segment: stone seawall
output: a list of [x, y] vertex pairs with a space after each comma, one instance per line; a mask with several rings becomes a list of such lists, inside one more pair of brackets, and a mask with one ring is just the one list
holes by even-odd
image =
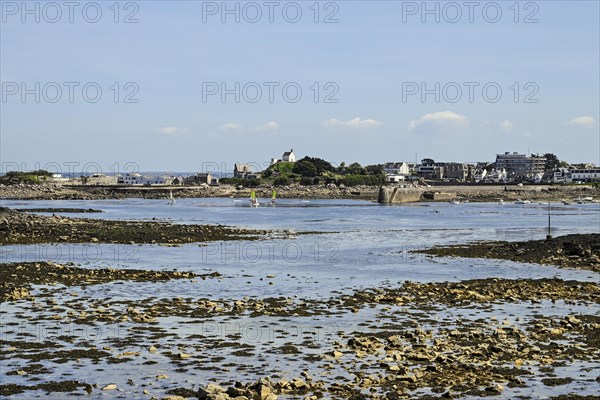
[[380, 188], [378, 199], [378, 203], [389, 204], [396, 203], [417, 202], [422, 200], [425, 189], [421, 188], [404, 188], [384, 186]]

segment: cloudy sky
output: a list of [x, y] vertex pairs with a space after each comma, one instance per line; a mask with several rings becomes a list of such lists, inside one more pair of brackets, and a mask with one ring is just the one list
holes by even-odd
[[571, 162], [600, 162], [599, 105], [599, 1], [556, 1], [518, 2], [475, 2], [466, 7], [463, 2], [423, 2], [381, 1], [296, 2], [228, 2], [224, 8], [222, 2], [176, 1], [108, 2], [78, 2], [72, 9], [62, 3], [26, 2], [2, 2], [0, 73], [2, 86], [0, 154], [4, 171], [17, 164], [31, 170], [38, 164], [93, 163], [106, 172], [132, 163], [142, 170], [198, 171], [209, 164], [232, 170], [234, 162], [264, 163], [293, 147], [297, 155], [319, 156], [337, 163], [358, 161], [365, 164], [429, 157], [442, 161], [486, 161], [505, 151], [554, 153]]

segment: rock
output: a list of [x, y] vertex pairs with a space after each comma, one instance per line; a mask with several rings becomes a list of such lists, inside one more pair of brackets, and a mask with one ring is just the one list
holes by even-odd
[[504, 388], [502, 385], [498, 384], [491, 386], [486, 388], [485, 391], [496, 394], [500, 394], [503, 392]]
[[407, 375], [401, 375], [396, 377], [396, 380], [401, 381], [403, 381], [411, 383], [415, 383], [417, 382], [417, 378], [415, 375], [411, 375], [405, 374]]
[[17, 300], [25, 298], [30, 296], [29, 290], [26, 288], [23, 287], [19, 288], [15, 288], [11, 291], [9, 291], [7, 295], [7, 299], [12, 300]]
[[335, 350], [327, 354], [336, 359], [343, 357], [343, 353], [339, 351]]
[[310, 374], [306, 371], [302, 371], [301, 375], [307, 380], [305, 381], [312, 381], [313, 379]]
[[200, 388], [198, 391], [198, 398], [201, 400], [207, 400], [212, 399], [218, 395], [222, 395], [226, 393], [227, 391], [226, 389], [218, 385], [211, 383], [210, 383], [204, 388]]
[[[261, 385], [259, 389], [258, 393], [260, 400], [270, 400], [272, 396], [273, 395], [272, 390], [269, 386], [263, 385]], [[275, 400], [277, 397], [278, 396], [275, 396]]]
[[520, 368], [523, 364], [523, 360], [521, 359], [517, 359], [516, 361], [515, 359], [514, 365], [515, 363], [515, 367]]

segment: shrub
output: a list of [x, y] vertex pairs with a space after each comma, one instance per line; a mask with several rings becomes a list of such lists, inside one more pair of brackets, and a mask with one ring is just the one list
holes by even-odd
[[268, 167], [263, 173], [263, 177], [270, 177], [274, 175], [276, 176], [281, 175], [289, 175], [293, 170], [295, 163], [289, 162], [283, 162], [281, 161]]
[[248, 188], [257, 187], [261, 185], [263, 180], [259, 179], [249, 179], [235, 178], [231, 177], [233, 178], [224, 178], [220, 179], [220, 183], [223, 184], [227, 184], [235, 186], [241, 185]]
[[304, 186], [309, 186], [313, 184], [313, 178], [307, 177], [302, 177], [299, 183]]
[[5, 175], [0, 177], [0, 183], [7, 184], [18, 184], [22, 183], [29, 184], [39, 184], [45, 181], [52, 176], [52, 173], [44, 170], [38, 170], [29, 172], [12, 171], [8, 171]]
[[318, 173], [317, 168], [311, 161], [305, 160], [304, 159], [299, 161], [294, 165], [293, 172], [301, 175], [302, 176], [309, 177], [313, 177], [317, 175]]
[[292, 182], [290, 178], [282, 176], [275, 179], [273, 183], [276, 186], [287, 186], [291, 184]]

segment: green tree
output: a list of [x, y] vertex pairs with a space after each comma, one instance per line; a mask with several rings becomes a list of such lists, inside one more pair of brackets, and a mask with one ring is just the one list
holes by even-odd
[[554, 170], [560, 166], [560, 161], [557, 156], [551, 153], [547, 153], [542, 156], [546, 158], [545, 168], [545, 172], [546, 171]]
[[379, 175], [383, 173], [384, 172], [384, 168], [383, 164], [374, 164], [376, 165], [371, 165], [365, 166], [366, 173], [370, 175]]
[[320, 158], [314, 157], [309, 157], [307, 156], [298, 161], [296, 164], [301, 161], [308, 161], [312, 163], [315, 167], [317, 171], [315, 175], [320, 175], [327, 171], [331, 172], [335, 172], [335, 168], [328, 162], [327, 161]]
[[283, 162], [281, 161], [277, 163], [270, 166], [264, 171], [263, 176], [269, 178], [275, 173], [275, 175], [288, 175], [292, 173], [295, 163], [289, 162]]
[[347, 170], [349, 174], [358, 175], [364, 175], [366, 174], [366, 170], [357, 162], [354, 162], [347, 167]]
[[302, 176], [309, 177], [313, 177], [318, 175], [318, 171], [316, 166], [310, 161], [305, 159], [303, 159], [295, 163], [293, 170], [293, 172]]
[[273, 183], [276, 186], [286, 186], [291, 184], [292, 182], [290, 178], [283, 176], [276, 178]]

